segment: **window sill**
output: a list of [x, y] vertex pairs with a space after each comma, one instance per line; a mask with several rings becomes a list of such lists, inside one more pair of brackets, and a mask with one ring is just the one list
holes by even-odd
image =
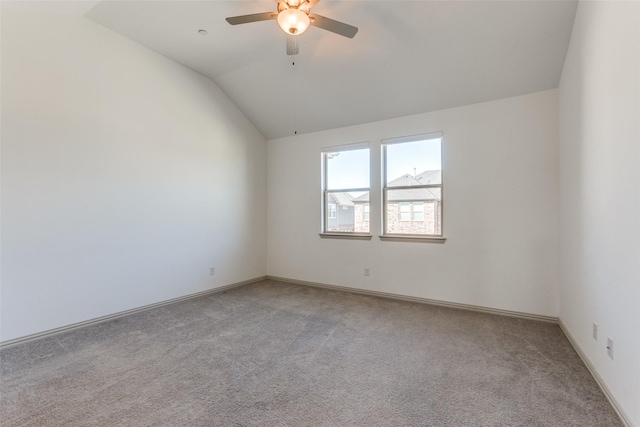
[[371, 234], [366, 234], [344, 233], [320, 233], [319, 235], [321, 238], [338, 239], [364, 240], [371, 240], [372, 236]]
[[411, 242], [430, 243], [434, 243], [441, 244], [445, 243], [446, 239], [445, 237], [420, 236], [411, 235], [383, 235], [378, 237], [383, 241], [394, 241]]

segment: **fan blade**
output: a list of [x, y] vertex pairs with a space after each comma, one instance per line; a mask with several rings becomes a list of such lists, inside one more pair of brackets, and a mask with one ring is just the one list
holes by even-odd
[[287, 55], [297, 55], [299, 52], [299, 48], [298, 43], [297, 36], [293, 35], [287, 35], [287, 41], [286, 45], [287, 51]]
[[229, 24], [234, 25], [242, 24], [261, 21], [268, 20], [272, 20], [277, 18], [277, 13], [270, 12], [261, 13], [231, 17], [226, 18], [226, 20]]
[[358, 31], [358, 28], [353, 26], [318, 15], [310, 15], [311, 20], [310, 25], [350, 38], [354, 37]]

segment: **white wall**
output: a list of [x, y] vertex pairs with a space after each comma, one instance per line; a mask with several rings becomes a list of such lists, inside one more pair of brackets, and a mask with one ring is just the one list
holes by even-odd
[[[549, 316], [558, 316], [557, 288], [559, 275], [558, 256], [558, 222], [557, 93], [553, 90], [497, 101], [321, 132], [268, 141], [268, 251], [267, 271], [269, 275], [301, 280]], [[380, 188], [380, 139], [443, 131], [444, 183], [444, 231], [447, 241], [443, 244], [380, 241], [377, 236], [380, 226], [380, 194], [372, 191], [372, 229], [375, 235], [371, 241], [322, 239], [318, 236], [321, 222], [321, 147], [370, 141], [372, 150], [372, 188]], [[371, 277], [363, 277], [364, 267], [371, 267]]]
[[[2, 10], [2, 236], [1, 337], [3, 341], [265, 275], [266, 262], [266, 223], [264, 211], [266, 184], [266, 141], [213, 82], [85, 18], [9, 10]], [[209, 266], [217, 266], [217, 275], [209, 276]]]
[[[561, 158], [561, 257], [560, 318], [634, 425], [640, 426], [640, 2], [581, 2], [578, 8], [570, 46], [563, 71], [559, 92]], [[606, 337], [614, 338], [614, 361], [606, 356]], [[597, 342], [591, 335], [593, 322], [599, 324], [599, 336]]]

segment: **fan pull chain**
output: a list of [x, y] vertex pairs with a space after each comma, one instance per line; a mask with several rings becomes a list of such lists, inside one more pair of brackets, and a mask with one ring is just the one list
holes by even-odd
[[298, 117], [298, 105], [299, 99], [298, 94], [299, 90], [298, 83], [297, 74], [295, 70], [295, 61], [292, 61], [292, 67], [294, 76], [295, 103], [294, 110], [295, 108], [294, 115], [294, 135], [297, 135]]

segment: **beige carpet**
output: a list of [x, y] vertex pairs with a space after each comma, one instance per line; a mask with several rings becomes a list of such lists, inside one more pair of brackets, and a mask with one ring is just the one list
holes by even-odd
[[557, 325], [282, 283], [265, 281], [4, 349], [1, 356], [0, 425], [6, 426], [540, 426], [620, 426], [616, 415]]

